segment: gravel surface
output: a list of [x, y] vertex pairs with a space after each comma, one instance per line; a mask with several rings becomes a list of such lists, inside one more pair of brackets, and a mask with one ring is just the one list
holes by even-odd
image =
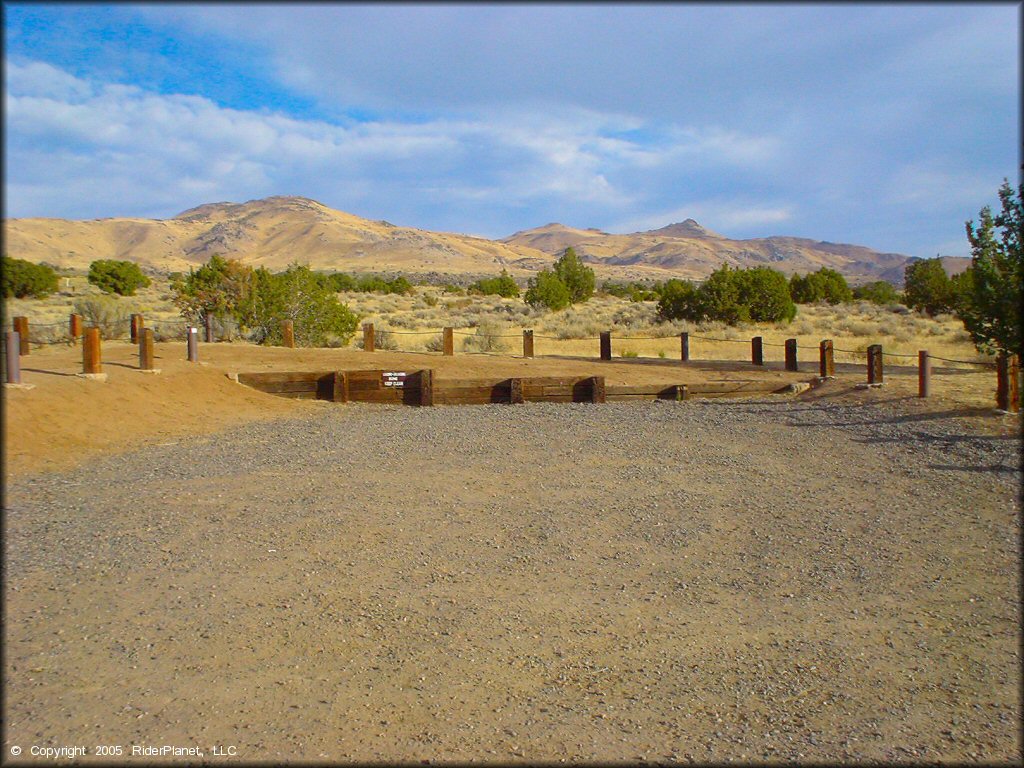
[[23, 478], [5, 488], [6, 747], [38, 745], [130, 745], [233, 746], [244, 761], [458, 760], [845, 761], [1020, 761], [1020, 447], [1018, 435], [973, 433], [961, 420], [911, 412], [895, 404], [846, 405], [773, 397], [760, 399], [593, 405], [544, 404], [419, 408], [327, 404], [304, 418], [266, 422], [93, 461], [78, 470]]

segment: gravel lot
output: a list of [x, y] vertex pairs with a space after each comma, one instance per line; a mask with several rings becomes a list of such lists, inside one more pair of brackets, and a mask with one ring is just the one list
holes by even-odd
[[5, 488], [6, 756], [13, 744], [28, 746], [133, 745], [234, 746], [243, 761], [543, 760], [1020, 762], [1020, 446], [1017, 434], [976, 434], [963, 422], [889, 404], [850, 404], [773, 397], [756, 400], [417, 408], [322, 404], [315, 412], [94, 460], [76, 470], [17, 479]]

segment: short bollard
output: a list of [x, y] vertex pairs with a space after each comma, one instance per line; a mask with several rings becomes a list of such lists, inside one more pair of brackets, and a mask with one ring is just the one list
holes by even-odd
[[82, 336], [83, 330], [83, 317], [79, 314], [71, 314], [69, 321], [69, 331], [72, 346], [77, 345], [78, 338]]
[[1003, 352], [997, 358], [997, 409], [1011, 413], [1017, 413], [1019, 409], [1019, 360], [1017, 355], [1010, 355]]
[[601, 376], [596, 376], [590, 378], [591, 394], [591, 403], [606, 403], [606, 394], [605, 377]]
[[763, 366], [763, 338], [759, 336], [751, 338], [751, 360], [753, 365]]
[[920, 350], [918, 355], [919, 369], [919, 398], [926, 398], [930, 396], [931, 386], [931, 367], [929, 353], [924, 350]]
[[785, 342], [785, 370], [790, 371], [798, 371], [797, 348], [797, 339], [787, 339]]
[[453, 327], [444, 327], [442, 333], [442, 338], [443, 356], [454, 356], [454, 344]]
[[510, 378], [510, 387], [509, 402], [512, 404], [521, 404], [525, 403], [522, 380], [521, 378]]
[[21, 384], [20, 356], [19, 352], [20, 346], [20, 334], [16, 331], [8, 331], [6, 334], [5, 352], [6, 370], [6, 383], [15, 384]]
[[84, 333], [83, 354], [83, 373], [89, 375], [93, 375], [102, 373], [101, 353], [101, 343], [100, 328], [95, 326], [86, 328]]
[[867, 349], [867, 379], [869, 385], [883, 385], [884, 379], [882, 345], [870, 345]]
[[294, 324], [292, 320], [282, 320], [281, 326], [282, 328], [283, 347], [294, 348], [295, 344], [294, 337]]
[[680, 332], [680, 342], [681, 346], [680, 350], [681, 354], [681, 361], [686, 362], [690, 360], [689, 337], [688, 332]]
[[835, 373], [834, 364], [834, 348], [832, 340], [822, 340], [819, 345], [820, 373], [820, 378], [834, 378]]
[[434, 406], [433, 372], [432, 368], [421, 371], [420, 390], [420, 406]]
[[144, 328], [140, 330], [139, 339], [139, 366], [141, 370], [148, 371], [154, 370], [153, 329]]
[[523, 356], [526, 358], [534, 358], [534, 341], [533, 330], [523, 330]]
[[13, 330], [17, 331], [19, 335], [19, 354], [23, 356], [28, 356], [30, 351], [29, 342], [29, 327], [28, 318], [23, 316], [19, 316], [12, 319]]
[[611, 331], [600, 332], [600, 360], [611, 360], [612, 353], [611, 352]]
[[363, 349], [367, 352], [375, 352], [375, 335], [373, 323], [363, 323]]
[[187, 358], [189, 362], [198, 362], [198, 329], [191, 326], [187, 328]]

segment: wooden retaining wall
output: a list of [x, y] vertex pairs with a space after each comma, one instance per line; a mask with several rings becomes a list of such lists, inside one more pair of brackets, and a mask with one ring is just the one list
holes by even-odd
[[789, 386], [764, 381], [710, 382], [682, 385], [606, 385], [603, 377], [545, 377], [482, 379], [435, 379], [432, 370], [402, 371], [373, 369], [356, 371], [239, 373], [233, 376], [238, 382], [264, 392], [280, 396], [341, 402], [398, 403], [412, 405], [453, 405], [538, 402], [592, 402], [650, 400], [682, 400], [694, 397], [720, 397], [765, 394], [786, 390]]

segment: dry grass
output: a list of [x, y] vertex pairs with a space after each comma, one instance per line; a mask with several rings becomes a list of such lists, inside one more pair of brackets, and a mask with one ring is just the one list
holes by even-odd
[[[365, 322], [373, 322], [377, 330], [386, 331], [398, 349], [409, 351], [436, 351], [440, 330], [447, 325], [462, 333], [457, 341], [459, 351], [495, 351], [479, 336], [496, 334], [513, 337], [524, 329], [534, 329], [536, 355], [595, 356], [601, 331], [613, 332], [613, 356], [678, 359], [680, 353], [679, 332], [690, 332], [690, 358], [712, 360], [749, 360], [751, 337], [763, 336], [766, 360], [782, 359], [785, 339], [797, 338], [801, 360], [815, 360], [820, 340], [833, 340], [837, 362], [861, 362], [868, 345], [880, 343], [887, 354], [915, 357], [922, 348], [935, 356], [969, 361], [987, 360], [976, 352], [960, 321], [947, 314], [932, 319], [898, 305], [883, 307], [864, 302], [835, 306], [804, 305], [791, 323], [741, 325], [733, 327], [718, 323], [659, 322], [655, 302], [636, 302], [600, 295], [582, 305], [553, 313], [531, 308], [521, 300], [490, 296], [461, 296], [445, 293], [441, 287], [418, 286], [411, 295], [385, 295], [350, 292], [338, 295]], [[61, 292], [44, 299], [6, 300], [6, 316], [26, 315], [34, 329], [32, 339], [48, 340], [43, 325], [54, 324], [53, 333], [62, 333], [75, 302], [102, 294], [81, 276], [61, 279]], [[168, 280], [158, 278], [134, 297], [114, 298], [124, 313], [141, 312], [149, 326], [182, 320], [172, 302]], [[521, 348], [514, 337], [500, 340], [512, 355]]]

